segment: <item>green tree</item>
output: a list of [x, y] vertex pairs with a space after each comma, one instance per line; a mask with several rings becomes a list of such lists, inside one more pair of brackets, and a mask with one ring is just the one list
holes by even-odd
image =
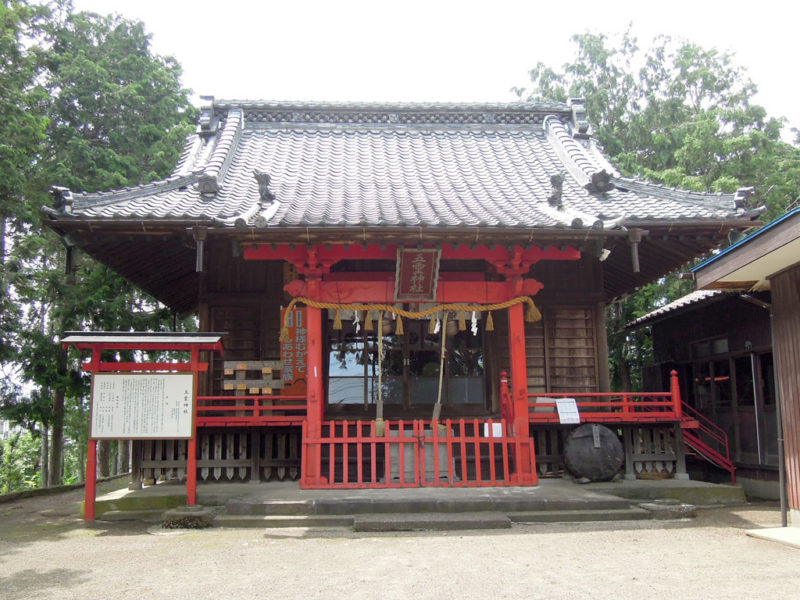
[[171, 314], [105, 267], [85, 256], [76, 259], [68, 273], [64, 271], [66, 249], [53, 235], [40, 232], [37, 208], [50, 203], [48, 189], [53, 183], [77, 190], [100, 190], [134, 185], [169, 175], [180, 155], [182, 144], [195, 119], [186, 89], [180, 85], [180, 68], [174, 60], [153, 54], [143, 24], [118, 17], [73, 12], [69, 1], [58, 0], [42, 15], [37, 37], [20, 35], [20, 47], [28, 46], [33, 78], [45, 100], [40, 103], [42, 122], [36, 155], [29, 154], [30, 171], [23, 176], [14, 172], [25, 185], [24, 194], [16, 189], [15, 201], [26, 206], [6, 257], [14, 269], [6, 269], [8, 292], [18, 306], [25, 306], [8, 324], [3, 361], [17, 369], [16, 379], [27, 384], [6, 390], [2, 411], [30, 428], [37, 422], [51, 433], [48, 483], [60, 484], [64, 425], [72, 439], [85, 439], [87, 381], [81, 374], [77, 358], [62, 351], [57, 341], [63, 331], [77, 329], [160, 330], [171, 325]]
[[[741, 187], [755, 187], [757, 201], [768, 206], [767, 219], [780, 215], [796, 202], [800, 181], [800, 149], [781, 140], [783, 120], [769, 117], [763, 107], [752, 103], [757, 89], [744, 70], [736, 65], [730, 54], [662, 36], [655, 39], [650, 49], [642, 50], [629, 27], [615, 43], [604, 34], [588, 33], [572, 36], [577, 49], [574, 60], [557, 69], [539, 62], [530, 72], [531, 88], [514, 88], [519, 97], [534, 101], [564, 101], [572, 97], [583, 98], [596, 138], [623, 174], [641, 177], [675, 187], [697, 191], [732, 192]], [[692, 286], [672, 275], [617, 302], [609, 312], [609, 332], [612, 378], [617, 387], [639, 387], [641, 368], [651, 360], [651, 349], [645, 335], [621, 330], [626, 323], [690, 291]]]
[[30, 432], [16, 432], [8, 439], [0, 440], [0, 495], [14, 491], [37, 488], [38, 484], [39, 460], [41, 439]]
[[[23, 0], [3, 0], [0, 6], [0, 103], [0, 120], [3, 124], [3, 135], [0, 139], [0, 361], [9, 358], [8, 335], [19, 314], [9, 293], [7, 256], [8, 237], [30, 218], [29, 208], [22, 200], [28, 183], [37, 166], [37, 160], [45, 139], [46, 117], [43, 110], [43, 102], [46, 97], [45, 91], [37, 84], [37, 64], [35, 55], [26, 50], [26, 41], [39, 38], [41, 24], [46, 11], [40, 7], [33, 7]], [[9, 393], [7, 380], [3, 377], [0, 392]]]

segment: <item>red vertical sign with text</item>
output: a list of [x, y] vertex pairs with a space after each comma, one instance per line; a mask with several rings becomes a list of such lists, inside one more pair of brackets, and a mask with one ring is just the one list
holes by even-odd
[[283, 365], [282, 374], [283, 386], [282, 395], [293, 396], [305, 396], [307, 392], [307, 336], [306, 313], [305, 308], [299, 307], [293, 307], [286, 318], [286, 309], [281, 310], [281, 322], [287, 327], [289, 334], [286, 340], [281, 343], [281, 358]]

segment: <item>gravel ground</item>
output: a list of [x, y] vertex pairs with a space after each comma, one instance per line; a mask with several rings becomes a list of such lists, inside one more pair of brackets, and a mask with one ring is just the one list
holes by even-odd
[[[200, 531], [167, 531], [137, 523], [84, 524], [76, 515], [81, 490], [49, 497], [33, 498], [0, 505], [0, 599], [93, 599], [346, 598], [358, 599], [421, 598], [596, 598], [674, 599], [705, 598], [795, 598], [800, 592], [800, 550], [746, 536], [745, 529], [779, 526], [780, 516], [777, 504], [769, 503], [701, 510], [696, 520], [676, 522], [645, 521], [612, 523], [515, 525], [509, 531], [393, 534], [360, 534], [339, 530], [274, 529], [212, 529]], [[99, 494], [119, 486], [119, 482], [107, 482]]]

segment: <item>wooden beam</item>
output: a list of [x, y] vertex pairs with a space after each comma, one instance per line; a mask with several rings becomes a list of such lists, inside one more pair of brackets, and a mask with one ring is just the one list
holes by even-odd
[[[394, 303], [394, 281], [323, 281], [318, 284], [318, 295], [315, 294], [306, 281], [296, 280], [284, 286], [285, 291], [293, 297], [308, 297], [321, 302], [343, 304], [366, 303]], [[436, 303], [459, 303], [492, 304], [504, 302], [515, 296], [508, 282], [441, 281], [437, 286]], [[541, 290], [543, 285], [535, 279], [522, 279], [519, 295], [533, 296]]]
[[[287, 244], [261, 244], [245, 248], [244, 253], [245, 260], [285, 260], [295, 265], [302, 274], [311, 269], [322, 269], [326, 273], [332, 265], [342, 260], [393, 260], [397, 258], [398, 245], [362, 244], [323, 244], [311, 246]], [[543, 248], [535, 245], [527, 246], [475, 245], [458, 244], [441, 246], [441, 260], [484, 260], [502, 269], [527, 265], [525, 269], [542, 260], [580, 260], [580, 252], [572, 246], [547, 246]], [[435, 247], [430, 244], [424, 247], [431, 248]]]

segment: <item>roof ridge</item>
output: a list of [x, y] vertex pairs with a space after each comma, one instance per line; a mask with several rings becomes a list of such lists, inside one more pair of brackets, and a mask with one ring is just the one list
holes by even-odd
[[182, 175], [168, 177], [168, 178], [147, 183], [106, 192], [79, 192], [73, 195], [75, 209], [90, 208], [103, 206], [153, 193], [169, 191], [190, 185], [196, 182], [201, 170]]
[[736, 194], [703, 192], [678, 189], [636, 178], [619, 176], [612, 179], [618, 189], [647, 194], [655, 197], [668, 199], [680, 202], [707, 207], [711, 204], [720, 209], [735, 210], [735, 204]]
[[574, 139], [563, 123], [558, 119], [549, 116], [544, 119], [543, 125], [547, 136], [551, 142], [556, 153], [561, 162], [569, 173], [578, 183], [581, 187], [585, 187], [591, 182], [591, 176], [596, 170], [580, 144], [575, 143]]
[[519, 101], [505, 102], [445, 102], [435, 101], [429, 102], [421, 101], [417, 102], [351, 101], [286, 101], [264, 100], [230, 99], [215, 99], [212, 106], [216, 109], [283, 108], [294, 108], [314, 110], [377, 110], [383, 111], [400, 110], [441, 110], [464, 111], [497, 110], [506, 110], [548, 112], [557, 112], [571, 115], [572, 110], [570, 106], [562, 102], [523, 102]]
[[198, 182], [201, 194], [214, 194], [218, 191], [220, 182], [224, 177], [235, 153], [230, 150], [238, 144], [243, 126], [243, 115], [241, 110], [230, 110], [227, 115], [217, 142], [211, 156], [208, 160], [202, 174], [199, 177]]

